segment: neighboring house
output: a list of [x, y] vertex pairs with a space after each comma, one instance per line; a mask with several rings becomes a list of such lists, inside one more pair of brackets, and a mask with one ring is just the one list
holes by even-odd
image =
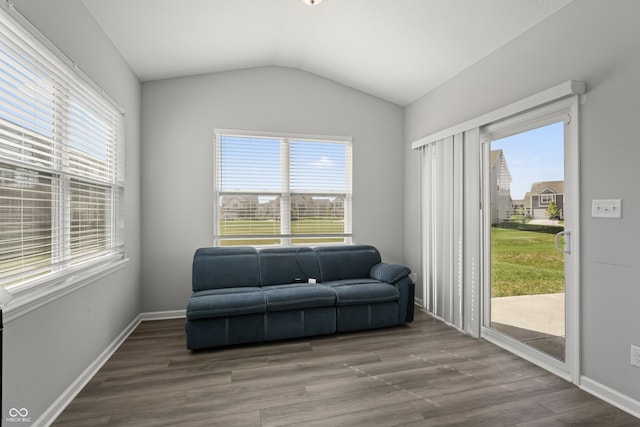
[[516, 215], [525, 215], [526, 211], [525, 207], [526, 207], [524, 199], [521, 199], [517, 200], [512, 200], [511, 207], [512, 212]]
[[230, 219], [245, 218], [252, 216], [251, 214], [255, 212], [259, 203], [258, 196], [254, 195], [231, 195], [229, 196], [223, 196], [221, 203], [221, 218], [228, 220]]
[[299, 195], [297, 196], [292, 196], [292, 218], [313, 217], [344, 217], [344, 197], [339, 196], [335, 197], [325, 197], [305, 195]]
[[[221, 218], [227, 220], [246, 218], [262, 218], [279, 219], [280, 205], [281, 200], [280, 195], [274, 198], [261, 201], [257, 195], [229, 195], [222, 197], [221, 206]], [[344, 197], [339, 196], [331, 197], [327, 196], [297, 195], [292, 195], [291, 205], [292, 213], [291, 211], [292, 219], [307, 217], [344, 217]]]
[[563, 219], [564, 195], [564, 181], [548, 181], [533, 183], [530, 190], [525, 197], [526, 214], [534, 219], [548, 219], [548, 216], [546, 212], [550, 202], [553, 201], [558, 207], [560, 211], [560, 219]]
[[502, 150], [494, 150], [490, 153], [491, 175], [491, 190], [490, 194], [491, 212], [491, 224], [497, 224], [501, 222], [509, 220], [512, 213], [512, 201], [510, 193], [510, 185], [512, 180], [505, 156]]

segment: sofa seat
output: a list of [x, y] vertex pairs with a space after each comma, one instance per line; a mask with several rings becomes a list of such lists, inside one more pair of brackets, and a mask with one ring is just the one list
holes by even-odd
[[353, 279], [349, 280], [342, 280], [325, 283], [324, 285], [333, 289], [337, 293], [337, 306], [384, 303], [389, 302], [397, 302], [399, 298], [399, 292], [396, 286], [386, 283], [371, 280], [371, 279]]
[[336, 303], [336, 294], [331, 288], [312, 284], [287, 284], [281, 285], [266, 286], [262, 288], [266, 301], [267, 311], [272, 312], [278, 311], [295, 310], [322, 307], [333, 307]]
[[399, 310], [398, 304], [399, 298], [399, 292], [396, 286], [371, 279], [352, 279], [348, 280], [338, 280], [323, 284], [333, 289], [337, 295], [337, 331], [344, 332], [391, 326], [398, 324]]
[[238, 288], [225, 288], [194, 292], [187, 305], [186, 316], [188, 320], [205, 319], [234, 316], [239, 316], [251, 314], [264, 313], [267, 306], [265, 296], [261, 288], [257, 287], [240, 287]]

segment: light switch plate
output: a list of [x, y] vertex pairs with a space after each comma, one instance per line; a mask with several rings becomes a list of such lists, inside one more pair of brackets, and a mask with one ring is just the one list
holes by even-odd
[[595, 200], [595, 198], [592, 202], [592, 218], [621, 218], [622, 210], [622, 199], [601, 199]]

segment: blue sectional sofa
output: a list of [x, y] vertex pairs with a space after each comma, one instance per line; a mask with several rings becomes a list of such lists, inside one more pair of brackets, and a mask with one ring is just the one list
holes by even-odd
[[398, 325], [413, 321], [414, 309], [414, 284], [409, 277], [410, 269], [398, 264], [383, 263], [376, 247], [365, 245], [340, 245], [340, 246], [257, 248], [249, 247], [223, 247], [198, 249], [194, 255], [192, 277], [192, 295], [187, 304], [185, 329], [188, 349], [195, 350], [244, 343], [293, 338]]

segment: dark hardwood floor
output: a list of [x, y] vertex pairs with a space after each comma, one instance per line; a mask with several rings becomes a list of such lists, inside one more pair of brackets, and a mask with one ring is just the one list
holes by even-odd
[[281, 342], [265, 343], [192, 353], [185, 348], [184, 319], [143, 322], [60, 416], [53, 426], [271, 426], [292, 425], [315, 426], [428, 426], [455, 425], [484, 426], [640, 426], [640, 420], [582, 391], [576, 387], [485, 341], [469, 338], [418, 310], [415, 322], [407, 326]]

